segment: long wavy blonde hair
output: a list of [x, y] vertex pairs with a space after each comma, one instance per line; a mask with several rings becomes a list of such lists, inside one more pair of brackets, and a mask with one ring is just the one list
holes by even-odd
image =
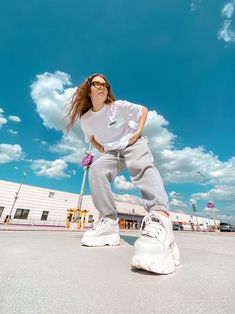
[[[106, 82], [110, 86], [109, 82], [108, 81], [104, 75], [102, 74], [95, 73], [85, 79], [85, 80], [82, 84], [78, 86], [73, 96], [71, 102], [67, 105], [65, 118], [69, 117], [69, 122], [67, 126], [67, 132], [71, 129], [78, 118], [80, 119], [88, 110], [92, 108], [92, 103], [89, 95], [91, 86], [92, 79], [97, 76], [99, 76], [103, 78]], [[107, 98], [105, 101], [106, 104], [109, 104], [116, 100], [115, 97], [112, 92], [111, 87], [110, 88], [109, 86]]]

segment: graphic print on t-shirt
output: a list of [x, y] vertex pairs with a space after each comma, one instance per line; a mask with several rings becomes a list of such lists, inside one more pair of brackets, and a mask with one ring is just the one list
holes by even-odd
[[125, 121], [123, 118], [119, 117], [118, 119], [113, 120], [109, 122], [108, 127], [111, 128], [117, 128], [121, 126]]

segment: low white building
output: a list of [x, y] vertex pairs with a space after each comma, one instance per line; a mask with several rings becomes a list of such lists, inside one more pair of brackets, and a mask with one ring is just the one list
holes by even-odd
[[[12, 224], [29, 225], [33, 225], [58, 226], [65, 227], [68, 209], [77, 208], [79, 198], [79, 194], [71, 193], [63, 191], [50, 189], [23, 184], [22, 185], [19, 192], [20, 183], [18, 183], [2, 180], [0, 180], [0, 224], [3, 224], [7, 215], [11, 215], [12, 220]], [[116, 201], [117, 208], [119, 215], [120, 223], [120, 227], [129, 229], [138, 228], [143, 218], [146, 213], [143, 206]], [[185, 230], [191, 229], [191, 223], [203, 225], [213, 225], [213, 221], [210, 219], [192, 216], [179, 213], [170, 212], [170, 217], [173, 222], [177, 222], [183, 225]], [[84, 195], [83, 198], [82, 209], [87, 211], [85, 222], [85, 227], [90, 227], [93, 222], [97, 222], [99, 218], [99, 213], [94, 206], [91, 195]]]

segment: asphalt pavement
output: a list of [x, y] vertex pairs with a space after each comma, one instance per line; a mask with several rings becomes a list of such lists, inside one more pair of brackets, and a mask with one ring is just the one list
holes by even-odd
[[130, 263], [133, 252], [133, 244], [138, 235], [134, 232], [121, 232], [121, 245], [117, 247], [89, 248], [80, 246], [82, 232], [38, 231], [14, 231], [0, 230], [0, 314], [14, 313], [18, 314], [57, 313], [101, 314], [148, 313], [220, 313], [235, 313], [235, 233], [199, 233], [175, 231], [178, 245], [180, 249], [182, 264], [176, 268], [176, 272], [170, 275], [158, 275], [143, 271], [132, 269]]

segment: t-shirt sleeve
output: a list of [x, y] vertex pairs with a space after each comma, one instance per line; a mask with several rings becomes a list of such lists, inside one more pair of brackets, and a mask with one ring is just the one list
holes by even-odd
[[90, 143], [92, 139], [92, 135], [90, 135], [86, 127], [85, 126], [83, 121], [82, 120], [81, 118], [80, 123], [80, 124], [84, 134], [85, 140], [86, 143]]
[[127, 109], [129, 120], [133, 121], [137, 123], [140, 120], [144, 106], [132, 103], [125, 100], [119, 100], [118, 102], [117, 100], [117, 105], [125, 107]]

